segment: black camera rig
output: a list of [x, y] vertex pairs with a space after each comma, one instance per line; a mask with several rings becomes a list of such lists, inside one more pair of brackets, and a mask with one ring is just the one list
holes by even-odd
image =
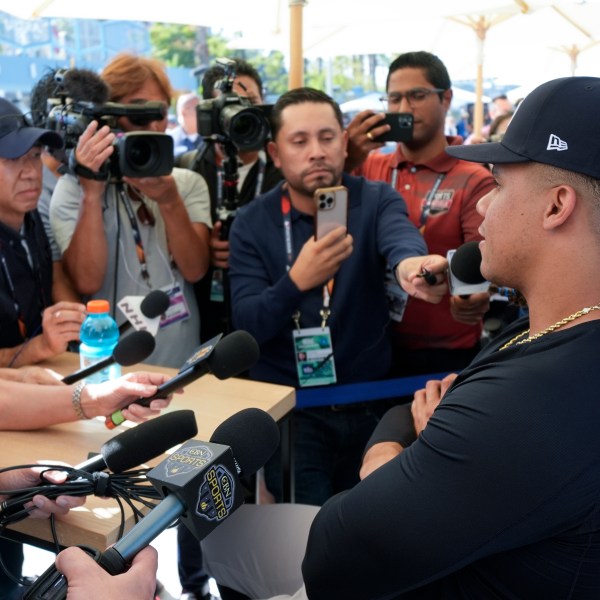
[[97, 121], [100, 127], [107, 125], [116, 135], [113, 153], [103, 168], [101, 174], [101, 178], [119, 182], [123, 177], [152, 177], [170, 174], [174, 165], [173, 148], [173, 140], [169, 135], [142, 131], [125, 133], [117, 127], [119, 118], [126, 117], [133, 125], [146, 126], [151, 122], [164, 119], [168, 109], [165, 103], [155, 101], [136, 104], [123, 104], [111, 102], [97, 103], [78, 100], [74, 101], [69, 98], [61, 85], [64, 77], [64, 72], [58, 72], [55, 78], [57, 85], [56, 97], [48, 100], [49, 109], [45, 127], [57, 132], [63, 137], [67, 154], [72, 154], [81, 135], [92, 121]]

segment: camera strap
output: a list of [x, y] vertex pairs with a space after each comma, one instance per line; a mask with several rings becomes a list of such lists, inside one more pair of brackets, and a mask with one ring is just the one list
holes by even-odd
[[110, 172], [106, 162], [97, 173], [92, 170], [77, 162], [74, 151], [69, 154], [69, 169], [75, 174], [80, 177], [97, 181], [108, 181], [110, 174]]

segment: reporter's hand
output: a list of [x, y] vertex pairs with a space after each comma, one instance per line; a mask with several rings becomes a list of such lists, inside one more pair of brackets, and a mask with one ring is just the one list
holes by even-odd
[[65, 351], [66, 351], [69, 341], [79, 340], [81, 326], [86, 317], [86, 309], [85, 304], [61, 301], [43, 310], [42, 325], [41, 342], [45, 349], [45, 353], [49, 358]]
[[[60, 484], [65, 482], [67, 474], [60, 470], [61, 463], [56, 463], [57, 470], [49, 471], [44, 467], [37, 467], [7, 471], [0, 474], [0, 488], [4, 491], [15, 490], [23, 488], [34, 487], [40, 485], [40, 474], [44, 472], [43, 478], [53, 484]], [[65, 495], [52, 500], [42, 495], [36, 495], [25, 507], [35, 507], [28, 515], [33, 518], [48, 518], [50, 514], [63, 515], [73, 508], [81, 506], [85, 503], [85, 497], [76, 497]], [[44, 464], [54, 464], [56, 461], [44, 461]]]
[[[412, 297], [435, 304], [439, 303], [448, 290], [446, 278], [446, 273], [448, 266], [448, 261], [440, 255], [427, 255], [407, 258], [400, 262], [396, 268], [396, 276], [402, 288]], [[435, 276], [437, 282], [433, 285], [428, 283], [422, 275], [425, 270], [431, 275]]]
[[488, 292], [471, 294], [467, 297], [455, 296], [450, 296], [450, 310], [454, 319], [458, 322], [470, 325], [474, 325], [480, 322], [485, 314], [489, 310], [490, 304], [490, 296]]
[[446, 392], [457, 377], [456, 372], [448, 375], [442, 380], [428, 380], [425, 388], [415, 392], [413, 401], [411, 405], [411, 413], [413, 417], [415, 430], [418, 436], [422, 432], [431, 416], [439, 404]]
[[222, 221], [217, 221], [214, 225], [211, 231], [210, 244], [210, 260], [213, 267], [224, 269], [229, 268], [228, 260], [229, 256], [229, 241], [220, 239], [222, 227]]
[[353, 239], [344, 226], [340, 226], [328, 233], [319, 240], [315, 240], [313, 236], [304, 244], [289, 272], [289, 276], [300, 291], [307, 291], [325, 283], [335, 275], [343, 262], [353, 253]]
[[128, 571], [119, 575], [111, 576], [80, 548], [70, 547], [58, 554], [55, 564], [58, 570], [66, 576], [68, 583], [67, 600], [151, 600], [154, 596], [156, 585], [156, 573], [158, 565], [157, 551], [148, 545], [135, 556]]
[[107, 381], [97, 384], [90, 384], [84, 387], [81, 396], [81, 406], [84, 413], [87, 417], [108, 416], [117, 410], [122, 409], [123, 416], [128, 420], [135, 422], [142, 422], [153, 416], [157, 416], [161, 410], [167, 407], [170, 403], [172, 395], [165, 399], [154, 399], [148, 407], [134, 403], [138, 398], [150, 397], [156, 393], [158, 386], [166, 382], [170, 377], [161, 373], [145, 372], [136, 372], [127, 374], [117, 379]]
[[373, 150], [383, 147], [386, 143], [373, 141], [373, 139], [390, 130], [390, 125], [378, 125], [385, 117], [385, 113], [377, 113], [371, 110], [364, 110], [357, 114], [348, 125], [346, 129], [348, 136], [347, 156], [345, 164], [345, 170], [349, 172], [363, 163], [369, 153]]
[[359, 474], [360, 479], [363, 479], [383, 465], [396, 457], [403, 451], [403, 447], [398, 442], [379, 442], [381, 443], [374, 444], [364, 455]]

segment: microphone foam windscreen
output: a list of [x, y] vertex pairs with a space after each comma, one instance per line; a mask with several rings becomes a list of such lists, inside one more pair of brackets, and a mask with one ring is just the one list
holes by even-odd
[[274, 419], [266, 412], [257, 408], [246, 408], [233, 415], [216, 428], [210, 440], [211, 442], [225, 445], [230, 447], [243, 475], [252, 475], [266, 463], [278, 447], [280, 436], [278, 427]]
[[486, 281], [480, 271], [482, 256], [479, 247], [479, 242], [475, 241], [471, 241], [464, 244], [457, 249], [451, 260], [450, 268], [454, 276], [466, 284], [478, 284]]
[[124, 337], [118, 342], [113, 351], [113, 356], [116, 362], [123, 366], [130, 366], [141, 362], [150, 356], [154, 350], [156, 342], [154, 337], [150, 332], [143, 330], [135, 331]]
[[167, 293], [161, 290], [153, 290], [141, 301], [140, 308], [142, 314], [148, 318], [153, 318], [158, 317], [164, 313], [168, 309], [170, 301]]
[[207, 359], [207, 363], [210, 370], [218, 379], [225, 379], [236, 376], [249, 369], [255, 365], [260, 355], [259, 347], [254, 337], [247, 332], [242, 330], [237, 330], [227, 335], [218, 342], [213, 351]]
[[100, 451], [108, 468], [116, 474], [131, 469], [160, 455], [174, 446], [196, 436], [198, 432], [195, 416], [193, 410], [181, 410], [168, 413], [139, 424], [107, 441], [102, 447]]
[[107, 83], [95, 72], [87, 69], [69, 69], [64, 73], [63, 86], [69, 98], [77, 102], [79, 101], [90, 102], [101, 104], [107, 102], [110, 95], [110, 89]]

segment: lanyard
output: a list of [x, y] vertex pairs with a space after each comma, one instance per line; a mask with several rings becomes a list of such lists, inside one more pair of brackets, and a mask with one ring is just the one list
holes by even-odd
[[[5, 254], [3, 246], [0, 252], [0, 263], [2, 270], [14, 308], [17, 318], [19, 331], [23, 339], [27, 340], [27, 328], [24, 315], [20, 304], [18, 298], [15, 286]], [[48, 306], [45, 296], [42, 279], [39, 266], [30, 251], [24, 237], [21, 241], [27, 255], [27, 259], [33, 275], [36, 289], [39, 296], [39, 303], [42, 310]]]
[[[262, 188], [265, 175], [266, 163], [265, 159], [260, 154], [257, 161], [258, 165], [257, 181], [256, 182], [254, 194], [251, 199], [253, 199], [261, 193]], [[223, 189], [224, 169], [220, 163], [217, 167], [217, 187], [216, 191], [217, 195], [217, 206], [220, 207], [223, 205]]]
[[[420, 220], [420, 227], [424, 226], [430, 213], [432, 203], [446, 173], [439, 173], [430, 191], [426, 194], [421, 213]], [[391, 185], [395, 190], [398, 177], [398, 167], [395, 167], [392, 172]]]
[[[291, 216], [291, 201], [287, 190], [283, 187], [281, 197], [281, 209], [284, 233], [284, 241], [286, 257], [286, 272], [289, 272], [293, 264], [294, 257], [293, 252], [292, 221]], [[328, 319], [331, 313], [330, 305], [334, 284], [334, 278], [331, 278], [323, 287], [323, 304], [319, 313], [321, 317], [321, 327], [325, 328]], [[297, 309], [292, 316], [297, 329], [300, 329], [300, 319], [301, 313]]]
[[140, 265], [142, 278], [149, 284], [150, 275], [149, 274], [140, 229], [132, 207], [131, 202], [121, 183], [117, 183], [117, 190], [123, 202], [131, 227], [136, 250], [136, 254]]

